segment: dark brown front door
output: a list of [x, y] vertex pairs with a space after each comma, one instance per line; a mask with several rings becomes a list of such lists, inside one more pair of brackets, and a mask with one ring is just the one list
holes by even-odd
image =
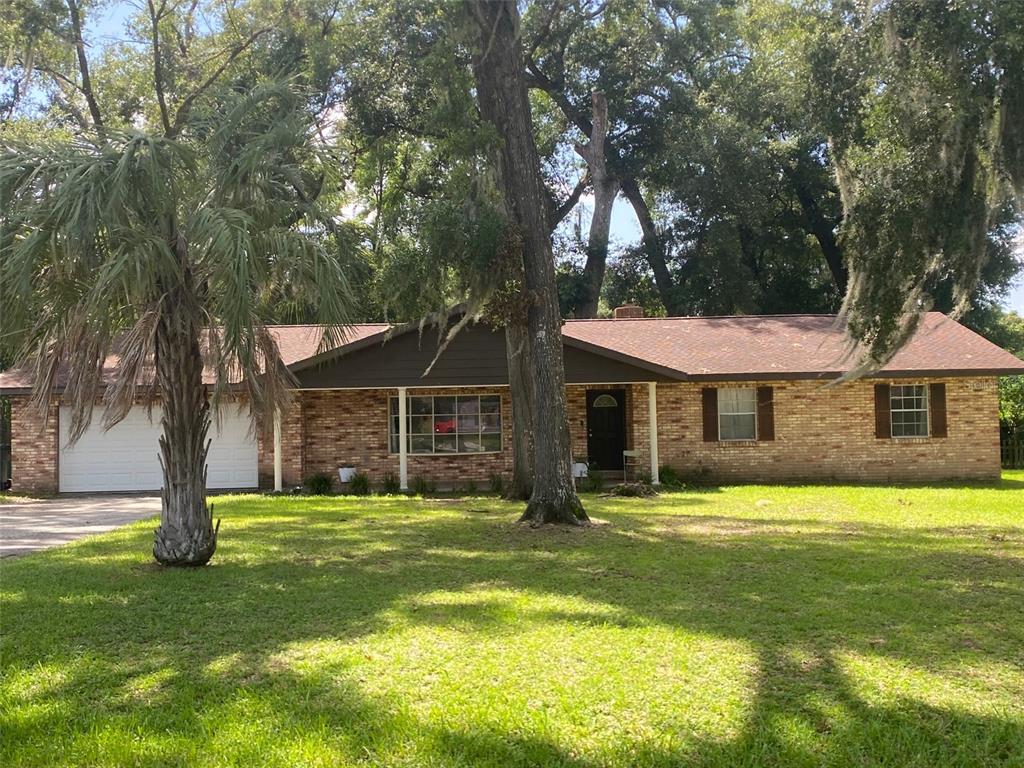
[[623, 452], [625, 448], [625, 413], [624, 409], [625, 391], [620, 389], [609, 390], [587, 390], [587, 401], [588, 456], [590, 463], [600, 470], [621, 470], [623, 466]]

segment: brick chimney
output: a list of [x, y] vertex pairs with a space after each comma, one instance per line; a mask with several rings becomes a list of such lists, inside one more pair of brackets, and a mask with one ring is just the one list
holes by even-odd
[[643, 308], [634, 304], [627, 304], [614, 309], [614, 318], [618, 319], [644, 318], [644, 312]]

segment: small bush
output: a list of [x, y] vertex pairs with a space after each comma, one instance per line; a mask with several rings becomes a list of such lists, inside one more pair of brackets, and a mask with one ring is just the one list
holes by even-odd
[[657, 495], [656, 491], [650, 484], [642, 482], [623, 482], [612, 487], [610, 491], [610, 495], [625, 497], [651, 497]]
[[473, 495], [478, 493], [478, 488], [475, 480], [471, 480], [467, 481], [465, 488], [465, 493], [469, 495]]
[[436, 483], [427, 479], [420, 475], [416, 475], [411, 482], [411, 488], [414, 494], [423, 496], [431, 494], [436, 491]]
[[400, 481], [394, 473], [389, 472], [384, 475], [382, 486], [382, 492], [387, 495], [394, 495], [400, 493]]
[[353, 495], [368, 495], [370, 491], [369, 476], [364, 472], [357, 472], [353, 477], [349, 483], [349, 492]]
[[688, 472], [682, 473], [665, 464], [659, 467], [659, 481], [664, 488], [677, 490], [711, 485], [711, 469], [699, 463]]
[[497, 473], [490, 474], [489, 487], [491, 492], [502, 496], [504, 492], [504, 480], [502, 475]]
[[604, 487], [605, 482], [603, 476], [594, 468], [590, 468], [588, 471], [588, 476], [582, 479], [582, 485], [584, 489], [594, 492], [600, 492]]
[[307, 477], [304, 484], [311, 495], [326, 495], [330, 493], [332, 489], [332, 480], [331, 475], [324, 473], [316, 473]]
[[671, 488], [678, 488], [684, 485], [683, 479], [679, 473], [672, 467], [668, 465], [663, 465], [659, 467], [659, 480], [662, 485]]

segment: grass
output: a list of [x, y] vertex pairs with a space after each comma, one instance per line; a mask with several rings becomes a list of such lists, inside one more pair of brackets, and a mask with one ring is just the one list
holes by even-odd
[[848, 766], [1024, 766], [1024, 472], [1015, 472], [996, 487], [731, 487], [637, 499], [585, 498], [599, 525], [583, 530], [534, 530], [513, 524], [518, 507], [486, 498], [462, 500], [227, 497], [216, 500], [222, 539], [213, 566], [195, 570], [163, 570], [149, 562], [152, 521], [2, 564], [1, 765], [164, 766]]
[[0, 504], [11, 503], [17, 503], [37, 498], [32, 495], [16, 492], [0, 490]]

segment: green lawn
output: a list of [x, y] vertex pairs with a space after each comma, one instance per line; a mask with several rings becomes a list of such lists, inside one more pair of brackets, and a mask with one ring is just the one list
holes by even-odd
[[666, 495], [650, 500], [584, 499], [598, 525], [584, 530], [534, 530], [513, 524], [518, 507], [488, 498], [461, 500], [229, 497], [216, 500], [222, 539], [213, 566], [191, 571], [163, 570], [150, 562], [151, 522], [2, 565], [1, 765], [262, 766], [602, 766], [683, 765], [706, 766], [1024, 766], [1024, 472], [989, 488], [735, 487]]

